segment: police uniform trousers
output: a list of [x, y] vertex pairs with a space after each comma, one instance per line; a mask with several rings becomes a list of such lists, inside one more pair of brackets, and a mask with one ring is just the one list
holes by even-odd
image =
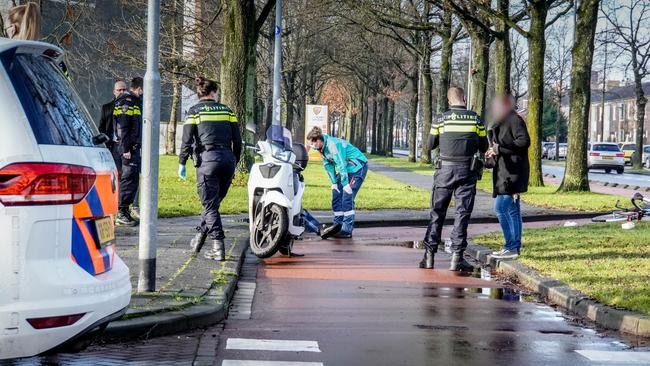
[[455, 207], [455, 216], [454, 227], [450, 237], [452, 244], [451, 248], [452, 252], [463, 252], [467, 246], [467, 230], [474, 204], [478, 174], [470, 169], [470, 164], [461, 163], [443, 162], [441, 168], [436, 170], [431, 198], [431, 216], [425, 237], [425, 244], [435, 252], [441, 241], [442, 230], [449, 205], [453, 195]]
[[121, 167], [121, 173], [119, 183], [119, 209], [123, 211], [128, 211], [129, 207], [133, 204], [137, 194], [139, 185], [140, 165], [140, 152], [132, 152], [131, 155], [132, 155], [131, 159], [125, 159], [124, 157], [120, 157]]
[[220, 215], [219, 208], [222, 201], [226, 196], [232, 182], [234, 176], [236, 165], [235, 157], [233, 153], [230, 149], [223, 148], [204, 152], [202, 154], [202, 163], [197, 169], [197, 191], [203, 207], [202, 218], [201, 225], [196, 229], [206, 234], [211, 239], [219, 240], [225, 238]]

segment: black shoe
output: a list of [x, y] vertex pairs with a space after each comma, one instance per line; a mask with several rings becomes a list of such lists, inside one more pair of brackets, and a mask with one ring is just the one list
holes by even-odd
[[426, 269], [433, 269], [434, 267], [434, 259], [435, 253], [425, 242], [425, 252], [423, 258], [420, 262], [419, 264], [419, 268]]
[[219, 261], [225, 261], [225, 244], [223, 239], [214, 239], [216, 240], [212, 240], [212, 249], [209, 251], [205, 253], [204, 257], [207, 259]]
[[328, 227], [327, 228], [324, 224], [323, 226], [320, 230], [320, 234], [319, 234], [322, 239], [327, 239], [334, 236], [338, 235], [340, 233], [342, 226], [341, 224], [335, 224]]
[[352, 238], [352, 234], [351, 233], [339, 232], [334, 237], [338, 239], [348, 239]]
[[474, 267], [465, 260], [463, 256], [463, 252], [452, 252], [451, 262], [449, 270], [451, 271], [468, 272], [473, 272]]
[[207, 236], [207, 234], [203, 232], [197, 232], [197, 233], [192, 239], [190, 243], [191, 250], [195, 252], [195, 253], [199, 253], [205, 243]]
[[127, 211], [119, 211], [116, 217], [116, 226], [122, 226], [133, 227], [137, 225], [137, 221], [134, 220]]

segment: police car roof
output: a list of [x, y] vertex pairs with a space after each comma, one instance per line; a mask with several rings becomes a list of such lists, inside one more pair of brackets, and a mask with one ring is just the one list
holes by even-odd
[[11, 49], [18, 48], [18, 52], [20, 53], [41, 54], [56, 60], [62, 59], [64, 51], [57, 47], [48, 43], [34, 41], [18, 40], [4, 38], [0, 38], [0, 53], [4, 52]]

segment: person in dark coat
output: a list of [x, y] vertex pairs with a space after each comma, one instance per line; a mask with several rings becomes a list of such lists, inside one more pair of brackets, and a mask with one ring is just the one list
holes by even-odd
[[114, 85], [113, 91], [112, 91], [114, 98], [109, 102], [103, 105], [100, 121], [98, 126], [99, 132], [107, 135], [110, 140], [106, 143], [106, 147], [111, 151], [117, 168], [120, 175], [122, 174], [121, 158], [116, 149], [114, 128], [113, 121], [113, 116], [115, 105], [115, 100], [121, 95], [127, 91], [127, 84], [121, 80], [117, 80]]
[[528, 158], [528, 149], [531, 144], [525, 121], [515, 112], [513, 98], [509, 95], [505, 95], [495, 99], [493, 103], [493, 114], [494, 122], [488, 134], [491, 143], [491, 147], [486, 154], [486, 158], [495, 160], [495, 166], [493, 172], [493, 197], [495, 197], [495, 211], [504, 235], [505, 243], [503, 249], [492, 254], [492, 257], [502, 259], [515, 258], [520, 254], [522, 233], [522, 219], [520, 205], [521, 198], [520, 194], [527, 191], [530, 170]]

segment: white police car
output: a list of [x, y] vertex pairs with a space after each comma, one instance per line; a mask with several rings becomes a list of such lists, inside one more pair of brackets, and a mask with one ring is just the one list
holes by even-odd
[[117, 171], [110, 153], [105, 147], [84, 105], [59, 67], [63, 51], [46, 43], [0, 39], [0, 360], [36, 355], [73, 340], [80, 335], [98, 328], [122, 314], [130, 301], [131, 289], [128, 269], [116, 253], [113, 218], [117, 210]]

